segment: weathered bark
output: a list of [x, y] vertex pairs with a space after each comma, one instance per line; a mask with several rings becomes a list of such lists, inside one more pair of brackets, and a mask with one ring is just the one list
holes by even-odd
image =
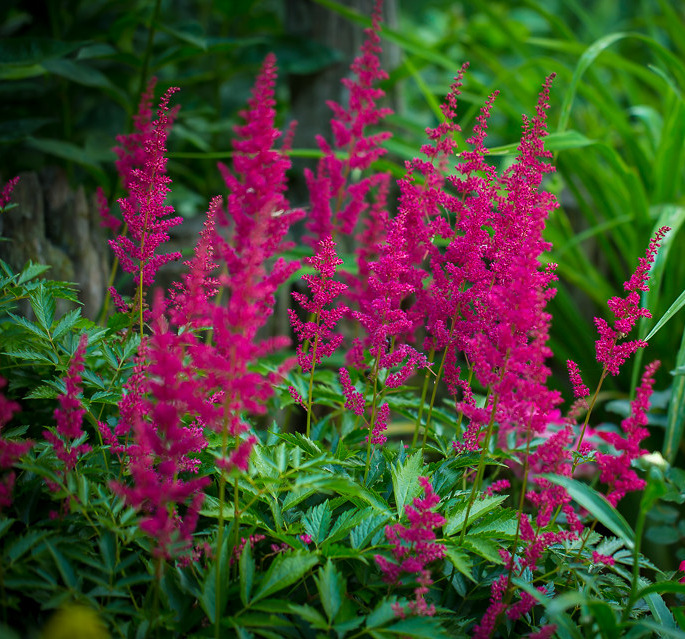
[[82, 185], [75, 190], [70, 187], [66, 174], [61, 169], [49, 168], [38, 173], [30, 172], [22, 173], [11, 200], [16, 206], [0, 216], [0, 234], [4, 239], [0, 244], [0, 256], [15, 270], [21, 269], [28, 260], [38, 263], [50, 265], [52, 269], [45, 275], [51, 279], [75, 282], [79, 287], [79, 297], [83, 304], [83, 314], [95, 319], [105, 296], [111, 254], [107, 245], [104, 231], [99, 224], [99, 215], [94, 197], [87, 198]]

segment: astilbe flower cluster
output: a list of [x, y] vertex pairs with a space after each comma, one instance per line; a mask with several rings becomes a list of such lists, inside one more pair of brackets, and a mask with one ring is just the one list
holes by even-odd
[[177, 333], [171, 329], [165, 316], [165, 301], [158, 295], [153, 310], [152, 333], [141, 342], [136, 370], [125, 387], [126, 394], [120, 406], [120, 431], [130, 433], [130, 442], [126, 450], [131, 484], [116, 483], [112, 486], [128, 503], [144, 514], [139, 527], [155, 541], [154, 555], [165, 559], [189, 547], [204, 497], [202, 490], [210, 480], [205, 477], [194, 477], [200, 464], [196, 456], [207, 444], [201, 425], [216, 421], [216, 410], [206, 399], [203, 387], [185, 353], [194, 340], [192, 333]]
[[[262, 414], [279, 378], [292, 363], [286, 362], [281, 370], [266, 376], [249, 369], [252, 362], [290, 343], [285, 336], [259, 340], [258, 333], [273, 312], [276, 291], [300, 265], [275, 257], [291, 246], [285, 239], [290, 226], [304, 215], [302, 210], [292, 210], [284, 194], [290, 162], [285, 152], [273, 147], [280, 134], [275, 125], [274, 97], [276, 77], [275, 57], [270, 54], [265, 60], [246, 110], [241, 113], [246, 123], [235, 128], [233, 171], [223, 165], [219, 167], [228, 189], [226, 210], [216, 208], [218, 224], [226, 228], [230, 236], [228, 240], [217, 232], [213, 233], [212, 259], [226, 268], [205, 286], [227, 289], [228, 300], [224, 305], [206, 304], [204, 312], [204, 326], [212, 326], [212, 344], [200, 344], [190, 350], [195, 366], [204, 372], [207, 389], [220, 390], [215, 399], [221, 406], [223, 418], [215, 427], [227, 430], [236, 440], [250, 429], [246, 414]], [[239, 441], [229, 459], [219, 463], [227, 469], [235, 467], [245, 470], [255, 437]]]
[[336, 243], [330, 237], [320, 241], [316, 255], [304, 259], [305, 263], [316, 269], [317, 275], [306, 274], [301, 277], [308, 285], [312, 293], [311, 301], [306, 294], [293, 292], [292, 296], [304, 310], [310, 313], [314, 320], [302, 322], [294, 309], [288, 309], [291, 325], [298, 338], [299, 343], [297, 349], [298, 362], [303, 372], [309, 372], [326, 357], [330, 357], [344, 340], [342, 335], [333, 333], [337, 323], [349, 309], [343, 304], [338, 304], [333, 308], [329, 308], [334, 302], [347, 288], [346, 284], [334, 280], [336, 267], [344, 263], [335, 252]]
[[[161, 266], [182, 256], [178, 252], [159, 254], [156, 249], [169, 240], [168, 230], [183, 221], [181, 217], [170, 217], [174, 211], [172, 206], [164, 204], [171, 180], [166, 174], [166, 141], [176, 113], [169, 109], [170, 97], [179, 89], [173, 86], [167, 90], [160, 101], [156, 120], [151, 121], [150, 106], [155, 82], [153, 78], [141, 102], [138, 115], [134, 120], [136, 131], [128, 136], [119, 136], [121, 146], [115, 149], [119, 158], [117, 168], [129, 196], [118, 200], [127, 231], [109, 242], [124, 271], [137, 276], [138, 296], [143, 294], [142, 287], [149, 287], [153, 284], [155, 275]], [[116, 290], [109, 289], [120, 309], [126, 308]]]
[[15, 177], [6, 182], [0, 194], [0, 211], [5, 208], [8, 204], [11, 198], [12, 193], [15, 187], [19, 180], [19, 176], [15, 176]]
[[87, 346], [88, 338], [87, 334], [82, 334], [77, 348], [70, 362], [68, 370], [64, 379], [66, 391], [57, 398], [60, 405], [54, 412], [56, 423], [56, 431], [46, 430], [42, 433], [46, 440], [51, 443], [57, 458], [64, 463], [64, 473], [75, 468], [79, 456], [91, 450], [91, 446], [85, 443], [75, 444], [84, 434], [82, 428], [84, 416], [86, 412], [79, 398], [82, 391], [81, 386], [82, 382], [81, 373], [84, 369], [84, 358]]
[[[15, 473], [12, 469], [16, 462], [32, 448], [33, 442], [29, 440], [15, 441], [2, 436], [0, 440], [0, 471], [4, 471], [0, 478], [0, 510], [11, 505], [13, 488], [16, 477]], [[9, 422], [15, 413], [20, 410], [20, 405], [16, 402], [9, 399], [0, 391], [0, 432]], [[7, 385], [7, 380], [0, 376], [0, 390]]]
[[394, 561], [377, 554], [374, 559], [383, 573], [383, 580], [391, 584], [397, 584], [404, 574], [411, 575], [418, 585], [414, 592], [416, 598], [405, 608], [400, 603], [393, 606], [396, 615], [403, 617], [408, 613], [420, 616], [431, 616], [435, 614], [435, 606], [427, 604], [425, 597], [432, 582], [429, 564], [444, 557], [446, 549], [444, 545], [436, 541], [435, 529], [441, 527], [447, 521], [440, 513], [434, 512], [440, 501], [427, 477], [419, 477], [419, 482], [424, 492], [423, 498], [415, 498], [412, 505], [407, 505], [404, 510], [410, 526], [399, 523], [385, 528], [386, 538], [392, 547], [391, 551]]
[[606, 320], [596, 317], [594, 319], [600, 338], [596, 341], [596, 353], [597, 361], [604, 366], [603, 376], [608, 373], [614, 376], [618, 375], [621, 365], [640, 348], [644, 348], [647, 344], [644, 340], [638, 339], [627, 341], [620, 341], [629, 334], [640, 317], [651, 318], [651, 314], [648, 309], [640, 307], [640, 292], [645, 292], [649, 290], [648, 283], [650, 267], [654, 260], [660, 243], [670, 228], [665, 226], [657, 231], [655, 237], [651, 239], [644, 258], [640, 258], [638, 267], [629, 280], [624, 283], [624, 290], [628, 293], [624, 299], [617, 296], [610, 298], [607, 303], [614, 316], [614, 328], [610, 327]]
[[354, 231], [360, 216], [368, 207], [367, 196], [372, 188], [378, 188], [382, 196], [387, 185], [388, 175], [380, 174], [366, 177], [354, 183], [348, 183], [349, 174], [353, 171], [366, 169], [388, 151], [381, 145], [390, 136], [390, 132], [368, 133], [367, 128], [375, 125], [392, 112], [390, 108], [380, 108], [376, 104], [385, 94], [376, 84], [388, 77], [386, 72], [381, 68], [378, 56], [381, 50], [379, 33], [380, 27], [381, 0], [377, 0], [372, 17], [372, 27], [365, 31], [366, 36], [361, 52], [351, 66], [352, 78], [343, 78], [342, 83], [349, 95], [347, 105], [341, 105], [333, 101], [326, 102], [333, 112], [331, 123], [335, 148], [346, 153], [346, 159], [337, 157], [332, 146], [321, 136], [317, 136], [317, 143], [323, 155], [317, 166], [316, 174], [309, 169], [305, 169], [305, 178], [310, 192], [311, 208], [306, 225], [311, 234], [304, 240], [313, 247], [321, 240], [338, 234], [349, 235]]
[[650, 434], [647, 429], [650, 400], [654, 384], [654, 375], [660, 364], [660, 361], [654, 361], [645, 368], [640, 385], [637, 390], [635, 399], [631, 403], [631, 412], [630, 416], [622, 420], [620, 432], [601, 432], [600, 437], [615, 449], [616, 454], [598, 452], [596, 456], [596, 462], [601, 472], [600, 481], [608, 485], [606, 496], [609, 502], [615, 507], [628, 491], [637, 491], [643, 489], [646, 484], [631, 467], [633, 461], [648, 452], [640, 447], [641, 442]]
[[88, 343], [88, 336], [84, 333], [80, 338], [77, 347], [64, 380], [67, 390], [58, 397], [60, 407], [55, 409], [56, 431], [46, 430], [42, 432], [45, 439], [51, 443], [57, 457], [64, 465], [65, 472], [72, 470], [76, 467], [77, 457], [91, 450], [90, 444], [82, 444], [74, 445], [74, 442], [83, 436], [83, 416], [87, 413], [79, 398], [81, 391], [81, 376], [84, 366], [83, 361]]

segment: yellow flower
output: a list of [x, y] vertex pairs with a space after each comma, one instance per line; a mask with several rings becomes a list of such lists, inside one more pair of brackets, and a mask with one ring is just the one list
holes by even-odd
[[105, 625], [96, 612], [92, 608], [78, 604], [67, 604], [54, 613], [43, 630], [41, 639], [111, 639]]

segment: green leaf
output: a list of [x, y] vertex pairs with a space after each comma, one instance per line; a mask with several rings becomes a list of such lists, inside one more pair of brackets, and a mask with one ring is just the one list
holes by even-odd
[[218, 561], [214, 561], [211, 565], [211, 569], [206, 572], [200, 602], [211, 623], [215, 623], [217, 607], [216, 605], [217, 597], [216, 586], [217, 588], [217, 567], [219, 571], [220, 603], [219, 608], [220, 614], [225, 610], [229, 595], [229, 588], [230, 584], [229, 575], [231, 553], [229, 547], [229, 535], [225, 534]]
[[618, 639], [619, 635], [619, 630], [617, 624], [617, 617], [613, 608], [606, 601], [593, 600], [587, 601], [587, 606], [597, 623], [602, 639]]
[[0, 42], [0, 71], [10, 67], [25, 66], [39, 64], [47, 60], [63, 57], [82, 46], [82, 42], [71, 42], [38, 37], [8, 38], [4, 37]]
[[55, 300], [53, 296], [49, 294], [43, 286], [39, 286], [30, 296], [30, 303], [39, 324], [46, 333], [50, 330], [54, 320], [55, 308]]
[[250, 600], [251, 593], [254, 580], [255, 566], [255, 562], [251, 553], [251, 545], [249, 542], [245, 544], [239, 563], [240, 597], [243, 604], [246, 608]]
[[489, 539], [467, 534], [463, 542], [464, 547], [471, 550], [478, 555], [491, 562], [497, 564], [503, 564], [504, 562], [499, 553], [499, 547], [495, 542]]
[[278, 555], [269, 568], [267, 572], [261, 580], [259, 587], [252, 601], [257, 601], [289, 586], [301, 579], [312, 567], [318, 563], [318, 557], [313, 554], [296, 551]]
[[307, 605], [300, 605], [291, 603], [287, 611], [300, 617], [312, 625], [314, 628], [323, 630], [328, 628], [329, 624], [326, 623], [326, 620], [320, 612], [311, 606]]
[[418, 451], [407, 458], [403, 464], [399, 463], [391, 467], [391, 472], [393, 488], [393, 493], [395, 498], [397, 515], [401, 518], [404, 510], [404, 506], [419, 495], [421, 489], [418, 479], [423, 469], [423, 460], [421, 452]]
[[346, 596], [346, 583], [342, 576], [337, 570], [330, 557], [323, 568], [322, 566], [314, 577], [322, 604], [328, 618], [329, 623], [333, 622]]
[[387, 520], [386, 516], [379, 514], [370, 515], [366, 518], [350, 532], [350, 542], [352, 547], [358, 549], [362, 549], [369, 545], [378, 533], [380, 528], [385, 526]]
[[446, 548], [446, 554], [447, 558], [458, 571], [470, 580], [475, 583], [476, 581], [472, 574], [473, 562], [467, 552], [457, 547], [448, 545]]
[[418, 639], [433, 639], [445, 637], [449, 637], [439, 620], [433, 617], [408, 617], [408, 618], [398, 622], [388, 627], [377, 630], [380, 636], [395, 635], [401, 637], [412, 637]]
[[82, 166], [88, 170], [100, 183], [107, 184], [107, 176], [98, 162], [83, 148], [72, 143], [57, 139], [43, 138], [30, 138], [26, 141], [28, 145], [42, 152], [73, 162]]
[[303, 517], [303, 525], [306, 533], [310, 535], [315, 543], [318, 545], [325, 541], [330, 527], [332, 514], [328, 500], [308, 510]]
[[53, 557], [64, 582], [70, 589], [77, 589], [77, 582], [73, 568], [59, 550], [48, 541], [44, 543]]
[[685, 639], [685, 632], [676, 628], [667, 627], [663, 626], [658, 623], [648, 620], [640, 620], [634, 624], [634, 627], [648, 629], [650, 632], [650, 636], [667, 637], [675, 639]]
[[8, 563], [12, 563], [18, 559], [35, 546], [48, 535], [47, 531], [34, 530], [36, 531], [31, 531], [19, 537], [13, 542], [5, 547], [3, 555]]
[[67, 332], [72, 330], [80, 318], [81, 314], [81, 308], [76, 308], [64, 315], [59, 321], [52, 332], [53, 340], [57, 341]]
[[541, 476], [558, 485], [563, 486], [574, 501], [587, 510], [602, 524], [623, 540], [629, 548], [633, 549], [635, 541], [635, 534], [625, 519], [602, 495], [586, 484], [568, 477], [551, 474], [543, 474]]
[[[589, 138], [577, 131], [573, 130], [559, 131], [553, 132], [544, 138], [544, 150], [553, 152], [590, 146], [598, 143], [597, 141]], [[513, 155], [517, 153], [519, 142], [494, 147], [488, 150], [488, 155], [494, 156]]]
[[[494, 495], [492, 496], [485, 496], [481, 498], [477, 498], [473, 504], [468, 514], [468, 518], [469, 522], [473, 522], [480, 517], [493, 510], [509, 497], [506, 495]], [[468, 507], [468, 502], [464, 501], [448, 516], [444, 529], [445, 536], [451, 536], [459, 532], [467, 525], [466, 518]]]

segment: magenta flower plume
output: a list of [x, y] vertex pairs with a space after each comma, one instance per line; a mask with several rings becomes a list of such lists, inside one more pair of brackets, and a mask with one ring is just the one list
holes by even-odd
[[379, 185], [376, 177], [366, 177], [353, 184], [347, 183], [350, 171], [367, 169], [372, 163], [387, 152], [381, 145], [390, 135], [389, 131], [368, 135], [367, 128], [375, 125], [392, 112], [390, 108], [378, 108], [377, 103], [385, 94], [376, 84], [389, 76], [381, 67], [378, 56], [381, 50], [379, 32], [380, 26], [381, 0], [377, 0], [372, 19], [372, 27], [365, 30], [366, 38], [359, 55], [350, 67], [354, 79], [345, 78], [341, 81], [349, 95], [348, 103], [344, 106], [332, 101], [326, 102], [333, 112], [331, 123], [335, 148], [348, 154], [346, 159], [338, 158], [329, 144], [320, 136], [316, 140], [324, 156], [319, 162], [316, 173], [306, 169], [305, 177], [310, 193], [312, 207], [306, 226], [312, 234], [304, 239], [312, 248], [324, 238], [339, 234], [351, 234], [357, 225], [358, 217], [368, 208], [367, 195], [372, 187]]
[[588, 387], [583, 382], [578, 365], [572, 360], [567, 360], [567, 366], [569, 374], [569, 378], [573, 386], [574, 396], [577, 399], [581, 399], [587, 397], [590, 392]]
[[200, 464], [196, 455], [207, 446], [201, 425], [217, 421], [217, 410], [205, 398], [203, 386], [186, 354], [188, 346], [194, 341], [194, 334], [187, 332], [179, 335], [170, 330], [164, 315], [164, 303], [159, 296], [153, 310], [152, 334], [141, 343], [140, 356], [145, 363], [143, 375], [133, 375], [121, 409], [121, 419], [133, 438], [127, 449], [131, 484], [114, 483], [114, 488], [128, 503], [142, 513], [141, 529], [155, 541], [155, 555], [166, 558], [191, 546], [192, 536], [204, 497], [202, 489], [210, 480], [205, 477], [194, 477]]
[[648, 283], [650, 267], [654, 260], [660, 243], [670, 228], [665, 226], [660, 228], [650, 242], [644, 258], [640, 258], [638, 266], [629, 280], [624, 283], [624, 290], [629, 293], [625, 298], [613, 297], [607, 303], [614, 316], [614, 329], [604, 319], [596, 317], [594, 319], [600, 338], [596, 343], [596, 357], [598, 362], [604, 366], [604, 370], [612, 375], [618, 375], [620, 367], [626, 360], [640, 348], [644, 348], [647, 344], [644, 340], [638, 339], [625, 342], [619, 342], [632, 330], [639, 318], [650, 318], [651, 314], [648, 309], [640, 307], [640, 292], [645, 292], [649, 290]]
[[303, 211], [291, 209], [285, 193], [290, 162], [286, 153], [273, 147], [281, 134], [275, 127], [274, 91], [276, 79], [275, 56], [269, 55], [265, 60], [246, 110], [241, 113], [246, 123], [235, 128], [233, 171], [223, 165], [219, 167], [228, 188], [226, 212], [213, 204], [219, 224], [229, 228], [229, 240], [214, 232], [211, 263], [226, 264], [225, 272], [217, 276], [216, 285], [226, 289], [228, 300], [225, 306], [207, 305], [203, 326], [211, 326], [213, 343], [193, 346], [189, 351], [196, 367], [203, 371], [208, 396], [219, 391], [215, 398], [223, 413], [223, 418], [212, 425], [218, 430], [226, 429], [236, 440], [236, 450], [221, 466], [245, 469], [254, 438], [239, 440], [242, 434], [250, 430], [247, 414], [263, 414], [283, 370], [265, 376], [251, 369], [251, 365], [260, 358], [290, 343], [285, 336], [261, 340], [257, 335], [273, 312], [276, 291], [299, 267], [299, 263], [287, 261], [278, 255], [292, 245], [285, 240], [290, 226], [304, 215]]
[[157, 254], [157, 249], [169, 240], [168, 229], [183, 222], [181, 217], [169, 217], [174, 211], [173, 207], [164, 204], [171, 180], [166, 174], [166, 140], [175, 115], [169, 109], [169, 99], [179, 89], [174, 87], [168, 89], [160, 101], [156, 121], [149, 122], [149, 102], [154, 82], [150, 83], [136, 120], [136, 133], [118, 138], [123, 147], [118, 148], [119, 161], [117, 165], [129, 195], [119, 200], [128, 235], [120, 235], [109, 242], [124, 271], [137, 275], [142, 286], [148, 287], [153, 284], [156, 273], [160, 267], [170, 261], [180, 259], [180, 253]]
[[20, 178], [17, 176], [8, 181], [4, 186], [0, 195], [0, 210], [4, 209], [10, 201], [12, 193], [14, 189]]
[[100, 226], [106, 228], [115, 233], [117, 232], [121, 225], [121, 221], [111, 213], [103, 188], [99, 185], [96, 190], [96, 198], [100, 220]]
[[318, 275], [303, 274], [302, 279], [306, 281], [312, 293], [311, 301], [305, 294], [293, 292], [292, 295], [302, 308], [313, 316], [313, 321], [302, 322], [293, 309], [288, 309], [291, 325], [298, 338], [299, 344], [297, 350], [298, 362], [303, 372], [308, 372], [325, 357], [330, 357], [344, 340], [342, 335], [333, 333], [337, 323], [348, 310], [344, 304], [338, 304], [333, 308], [327, 308], [347, 289], [346, 285], [333, 279], [336, 269], [343, 261], [337, 257], [335, 250], [336, 243], [331, 238], [327, 238], [319, 243], [318, 251], [314, 257], [305, 258], [305, 262], [316, 269]]
[[616, 449], [616, 454], [597, 452], [596, 461], [601, 472], [600, 480], [608, 485], [607, 498], [615, 507], [627, 492], [641, 490], [646, 484], [644, 480], [640, 479], [631, 467], [633, 461], [648, 452], [640, 447], [641, 442], [650, 434], [647, 429], [650, 400], [654, 384], [654, 375], [660, 364], [658, 360], [646, 366], [640, 385], [637, 390], [635, 399], [631, 403], [631, 415], [621, 422], [621, 432], [600, 432], [601, 437]]
[[442, 515], [434, 511], [441, 499], [434, 491], [428, 478], [419, 476], [419, 482], [424, 491], [423, 499], [416, 497], [412, 504], [405, 507], [405, 514], [409, 521], [409, 527], [399, 523], [385, 528], [386, 538], [391, 545], [392, 561], [380, 555], [375, 555], [374, 559], [383, 573], [383, 580], [390, 584], [396, 584], [404, 574], [413, 575], [419, 586], [415, 591], [416, 598], [405, 611], [400, 605], [395, 608], [396, 616], [404, 616], [408, 611], [414, 614], [425, 616], [435, 615], [435, 606], [426, 604], [424, 597], [432, 581], [429, 564], [444, 557], [446, 550], [445, 546], [437, 541], [434, 529], [443, 526], [446, 520]]
[[220, 214], [223, 202], [221, 197], [217, 196], [211, 200], [204, 224], [203, 229], [197, 242], [192, 259], [184, 262], [189, 271], [183, 274], [180, 283], [174, 283], [174, 288], [171, 293], [170, 316], [172, 324], [178, 327], [191, 326], [198, 329], [206, 327], [210, 312], [211, 300], [219, 291], [219, 282], [214, 273], [219, 265], [214, 261], [216, 238], [216, 219]]
[[83, 433], [82, 427], [83, 417], [86, 412], [79, 399], [82, 380], [80, 374], [84, 368], [84, 357], [89, 336], [82, 334], [65, 378], [66, 391], [58, 399], [60, 406], [53, 412], [57, 423], [56, 432], [44, 430], [44, 438], [52, 444], [56, 455], [65, 465], [65, 471], [74, 470], [79, 455], [92, 450], [88, 444], [73, 445], [75, 441], [82, 437]]
[[[4, 471], [0, 477], [0, 510], [11, 505], [12, 501], [12, 492], [16, 476], [12, 468], [20, 458], [30, 450], [35, 443], [29, 440], [17, 441], [8, 439], [0, 436], [0, 471]], [[14, 414], [20, 410], [19, 404], [5, 397], [4, 393], [0, 392], [0, 432], [12, 418]], [[0, 376], [0, 389], [4, 388], [7, 383], [6, 379]]]
[[351, 411], [356, 415], [361, 416], [364, 414], [365, 404], [364, 396], [353, 387], [349, 373], [346, 368], [341, 368], [339, 371], [339, 376], [345, 399], [344, 407]]

